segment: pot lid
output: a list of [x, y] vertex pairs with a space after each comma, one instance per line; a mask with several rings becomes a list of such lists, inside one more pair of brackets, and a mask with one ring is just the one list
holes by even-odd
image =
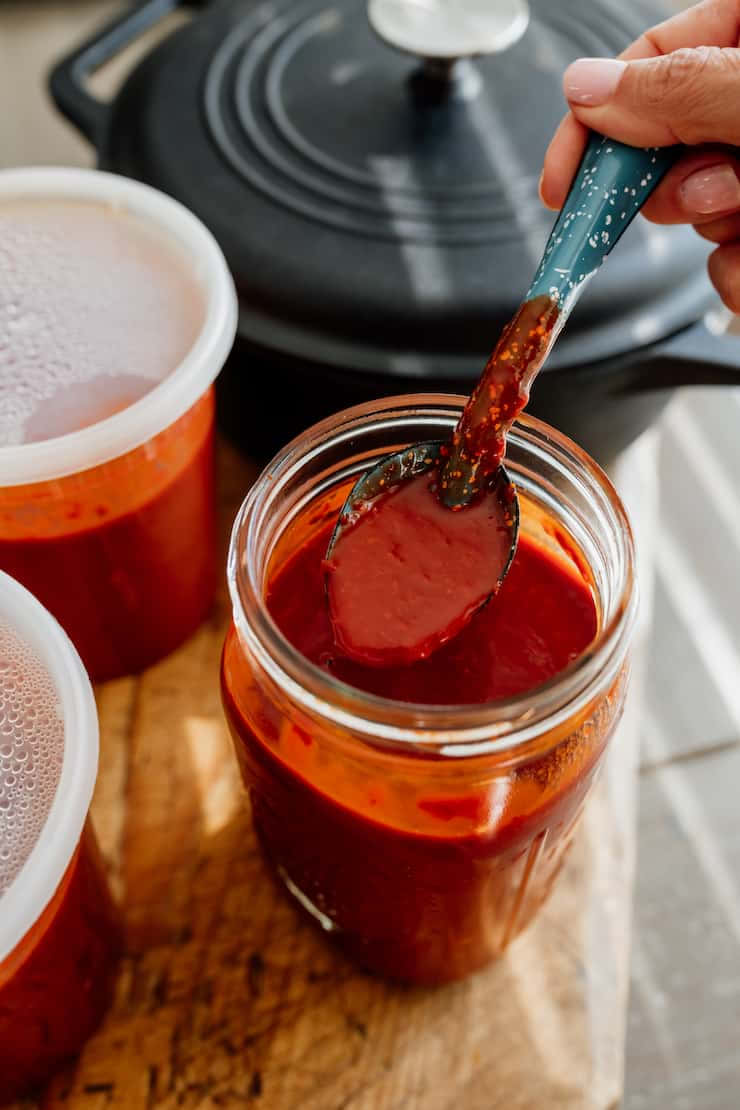
[[[619, 0], [465, 0], [453, 9], [448, 0], [369, 0], [320, 0], [217, 0], [154, 50], [131, 75], [114, 103], [101, 143], [101, 163], [167, 190], [197, 213], [215, 234], [233, 271], [241, 299], [240, 333], [252, 342], [297, 359], [384, 374], [438, 378], [477, 376], [498, 332], [514, 311], [531, 280], [553, 219], [538, 202], [537, 183], [546, 146], [564, 109], [560, 78], [567, 64], [578, 55], [613, 55], [663, 13], [651, 3]], [[704, 264], [708, 248], [688, 229], [658, 227], [639, 220], [584, 295], [553, 355], [552, 366], [580, 364], [622, 353], [674, 332], [700, 315], [709, 296]], [[467, 58], [482, 44], [489, 54]]]

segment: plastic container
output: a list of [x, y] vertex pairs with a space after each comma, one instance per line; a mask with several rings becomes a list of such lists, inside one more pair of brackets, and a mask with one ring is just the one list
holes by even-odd
[[230, 350], [236, 327], [236, 296], [224, 258], [209, 231], [183, 206], [149, 187], [115, 175], [86, 170], [45, 168], [0, 172], [0, 200], [38, 198], [88, 200], [131, 213], [168, 242], [191, 271], [203, 295], [203, 325], [184, 359], [138, 401], [98, 422], [52, 439], [0, 447], [0, 567], [24, 583], [58, 618], [74, 642], [91, 677], [98, 680], [140, 670], [171, 651], [197, 627], [211, 604], [217, 579], [213, 383]]
[[234, 621], [225, 644], [221, 671], [224, 702], [261, 845], [289, 892], [323, 929], [367, 968], [392, 978], [429, 983], [462, 977], [501, 953], [530, 921], [552, 887], [623, 706], [628, 674], [627, 654], [637, 601], [630, 527], [618, 497], [603, 472], [572, 442], [535, 419], [520, 420], [508, 439], [507, 467], [519, 490], [524, 535], [556, 553], [590, 584], [598, 612], [598, 632], [590, 647], [562, 672], [526, 694], [487, 704], [444, 706], [386, 700], [350, 687], [305, 659], [279, 632], [264, 603], [265, 585], [277, 566], [336, 514], [354, 477], [386, 453], [413, 442], [450, 436], [464, 399], [430, 395], [390, 399], [348, 410], [306, 432], [275, 458], [251, 490], [234, 524], [228, 566]]
[[[120, 934], [88, 813], [98, 765], [98, 721], [92, 689], [77, 652], [60, 626], [28, 591], [0, 571], [0, 620], [46, 670], [59, 703], [52, 708], [59, 715], [63, 749], [60, 762], [58, 745], [36, 754], [37, 764], [45, 760], [44, 774], [55, 763], [57, 780], [49, 806], [34, 845], [0, 897], [0, 1103], [9, 1100], [43, 1081], [78, 1050], [100, 1021], [111, 998]], [[9, 806], [0, 816], [0, 830], [10, 811], [7, 795], [11, 758], [34, 759], [28, 741], [12, 753], [10, 699], [6, 702], [0, 733], [0, 807]], [[30, 796], [27, 792], [12, 810], [15, 820], [29, 820]], [[1, 658], [4, 685], [8, 689], [9, 658]], [[39, 735], [30, 726], [26, 723], [25, 738]], [[31, 773], [35, 791], [39, 790], [40, 775]], [[0, 849], [7, 851], [8, 831]], [[24, 708], [40, 712], [36, 704]]]

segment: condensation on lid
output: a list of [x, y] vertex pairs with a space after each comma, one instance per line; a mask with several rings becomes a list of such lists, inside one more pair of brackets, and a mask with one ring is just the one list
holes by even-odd
[[93, 424], [137, 401], [178, 366], [193, 345], [203, 325], [206, 300], [185, 253], [144, 220], [110, 204], [46, 198], [10, 199], [0, 203], [0, 446], [7, 446], [54, 438]]
[[0, 964], [34, 925], [54, 895], [77, 848], [90, 805], [97, 773], [98, 753], [98, 719], [91, 684], [75, 648], [58, 623], [31, 593], [8, 575], [0, 571]]
[[4, 894], [18, 875], [35, 845], [47, 818], [57, 789], [64, 756], [64, 722], [61, 704], [50, 673], [24, 638], [4, 620], [0, 619], [0, 913]]
[[35, 168], [0, 171], [0, 486], [33, 483], [83, 471], [138, 447], [176, 421], [211, 385], [227, 357], [236, 332], [237, 304], [233, 282], [219, 247], [206, 227], [181, 204], [148, 186], [120, 176], [91, 170]]

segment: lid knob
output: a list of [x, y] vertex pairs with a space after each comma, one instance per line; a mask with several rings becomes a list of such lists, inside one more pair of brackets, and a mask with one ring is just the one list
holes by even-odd
[[529, 6], [526, 0], [368, 0], [368, 15], [371, 25], [379, 36], [397, 49], [426, 58], [453, 60], [480, 55], [498, 53], [510, 47], [522, 37], [529, 23]]
[[498, 53], [507, 49], [519, 40], [528, 26], [530, 13], [527, 0], [368, 0], [368, 19], [378, 36], [396, 49], [419, 56], [424, 61], [421, 69], [413, 75], [411, 83], [413, 92], [424, 100], [438, 100], [452, 96], [469, 99], [478, 92], [481, 80], [469, 61], [474, 56]]

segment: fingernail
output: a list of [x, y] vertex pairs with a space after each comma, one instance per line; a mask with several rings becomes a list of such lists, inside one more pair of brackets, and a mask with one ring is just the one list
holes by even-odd
[[584, 58], [577, 60], [568, 67], [563, 80], [565, 96], [569, 102], [590, 107], [600, 106], [608, 102], [614, 94], [627, 64], [617, 59]]
[[728, 163], [704, 168], [695, 172], [683, 181], [679, 189], [683, 208], [688, 214], [707, 215], [731, 211], [740, 208], [740, 182], [734, 169]]

